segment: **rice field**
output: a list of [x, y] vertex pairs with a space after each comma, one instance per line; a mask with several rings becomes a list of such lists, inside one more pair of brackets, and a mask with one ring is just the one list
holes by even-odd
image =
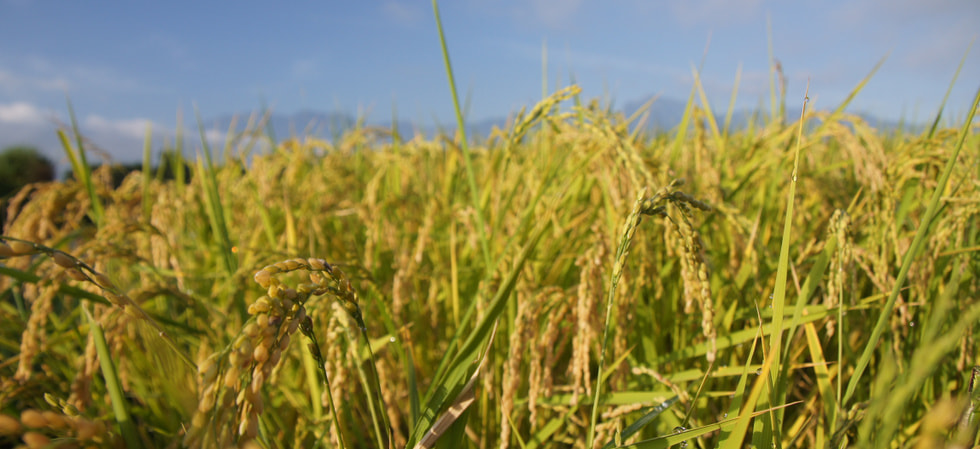
[[272, 142], [259, 118], [242, 133], [231, 133], [224, 149], [172, 147], [167, 163], [191, 168], [166, 180], [147, 150], [144, 168], [113, 187], [107, 169], [90, 170], [78, 127], [60, 131], [76, 179], [28, 186], [2, 204], [8, 210], [0, 250], [0, 447], [347, 447], [654, 448], [679, 447], [972, 447], [977, 441], [979, 393], [975, 389], [980, 270], [980, 140], [972, 113], [956, 122], [941, 118], [924, 130], [881, 130], [840, 109], [808, 111], [805, 99], [788, 99], [796, 114], [775, 106], [741, 130], [719, 120], [696, 83], [681, 127], [665, 133], [642, 132], [642, 118], [617, 115], [569, 85], [515, 116], [509, 126], [477, 140], [460, 133], [404, 140], [397, 131], [363, 127], [330, 141], [304, 135]]

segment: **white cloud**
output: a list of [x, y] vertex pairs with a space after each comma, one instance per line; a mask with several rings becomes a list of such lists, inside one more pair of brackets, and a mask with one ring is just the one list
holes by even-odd
[[[873, 61], [886, 53], [890, 53], [885, 71], [899, 72], [882, 74], [877, 77], [902, 77], [906, 82], [930, 80], [930, 83], [945, 83], [954, 72], [971, 42], [980, 37], [977, 25], [980, 21], [980, 2], [973, 0], [939, 0], [928, 2], [913, 0], [869, 0], [846, 4], [832, 9], [828, 19], [832, 27], [854, 33], [854, 44], [874, 53]], [[964, 68], [966, 74], [978, 70], [977, 49], [975, 45], [967, 56]], [[924, 90], [921, 84], [908, 90], [918, 92]]]
[[[912, 69], [933, 71], [937, 74], [952, 73], [958, 63], [963, 57], [972, 40], [978, 37], [976, 26], [980, 21], [964, 17], [950, 21], [946, 27], [939, 27], [926, 38], [918, 40], [907, 49], [904, 53], [899, 55], [903, 64]], [[973, 48], [968, 58], [976, 60], [977, 49]]]
[[320, 65], [316, 58], [311, 57], [296, 60], [291, 63], [290, 72], [293, 79], [300, 80], [310, 80], [320, 75]]
[[11, 93], [29, 91], [67, 91], [69, 87], [69, 82], [62, 77], [56, 76], [25, 76], [16, 74], [6, 70], [0, 69], [0, 90]]
[[223, 145], [227, 136], [225, 132], [215, 129], [205, 130], [205, 137], [208, 142], [211, 146]]
[[689, 26], [697, 24], [705, 24], [713, 26], [724, 26], [737, 25], [753, 19], [762, 12], [763, 0], [693, 0], [672, 2], [670, 9], [676, 19], [682, 24]]
[[[204, 128], [204, 137], [213, 152], [217, 148], [222, 148], [228, 136], [227, 130], [223, 130], [212, 126]], [[186, 127], [182, 127], [181, 132], [185, 140], [185, 144], [190, 145], [191, 149], [195, 146], [200, 146], [200, 129], [196, 127], [190, 128]], [[166, 135], [172, 139], [175, 134], [173, 131], [167, 130]]]
[[382, 14], [390, 20], [400, 25], [415, 25], [421, 22], [425, 16], [423, 11], [420, 6], [422, 2], [389, 0], [383, 3], [381, 8]]
[[17, 145], [23, 145], [32, 146], [39, 149], [41, 153], [57, 164], [61, 162], [64, 156], [56, 136], [56, 125], [51, 119], [54, 115], [29, 102], [15, 102], [4, 104], [0, 103], [0, 150]]
[[145, 90], [149, 87], [109, 66], [78, 64], [62, 61], [53, 61], [46, 57], [38, 55], [11, 58], [0, 55], [0, 67], [7, 67], [0, 70], [0, 89], [19, 94], [42, 92], [91, 91], [99, 91], [109, 93], [125, 93]]
[[[142, 160], [147, 128], [152, 125], [151, 147], [155, 151], [163, 146], [164, 141], [172, 144], [176, 136], [175, 130], [145, 118], [115, 119], [93, 113], [80, 119], [80, 129], [86, 140], [92, 144], [90, 162], [102, 162], [101, 155], [107, 155], [114, 161], [126, 163], [138, 162]], [[57, 172], [62, 173], [68, 165], [56, 133], [58, 126], [58, 113], [50, 112], [30, 102], [0, 103], [0, 150], [15, 145], [26, 145], [35, 146], [58, 166]], [[224, 130], [214, 128], [205, 130], [205, 137], [214, 152], [223, 147], [226, 137]], [[183, 130], [187, 150], [190, 155], [200, 149], [197, 127]]]
[[136, 80], [119, 73], [113, 69], [108, 67], [92, 66], [71, 66], [66, 71], [69, 77], [78, 83], [79, 89], [83, 88], [88, 89], [97, 89], [109, 92], [118, 93], [139, 92], [148, 88]]
[[584, 2], [581, 0], [532, 0], [530, 3], [534, 17], [547, 27], [553, 29], [559, 29], [567, 27], [573, 24], [574, 18]]
[[28, 125], [41, 125], [47, 122], [46, 118], [39, 108], [27, 102], [17, 102], [8, 104], [0, 104], [0, 122], [9, 124]]
[[[737, 94], [739, 103], [746, 103], [753, 106], [761, 96], [769, 96], [769, 72], [765, 70], [747, 70], [743, 68], [740, 76]], [[729, 73], [723, 72], [711, 74], [703, 73], [699, 74], [701, 83], [709, 98], [720, 103], [713, 103], [712, 107], [717, 109], [727, 107], [734, 86], [735, 72], [734, 70]], [[692, 72], [684, 81], [684, 85], [691, 86], [694, 80]], [[787, 74], [789, 83], [795, 82], [801, 78]], [[807, 76], [802, 76], [804, 84]]]
[[[141, 118], [133, 119], [110, 120], [98, 115], [91, 115], [86, 117], [83, 123], [83, 129], [88, 129], [92, 131], [104, 133], [113, 133], [130, 138], [138, 139], [144, 137], [148, 128], [153, 125], [151, 120]], [[160, 126], [153, 126], [154, 129], [160, 129]]]
[[173, 60], [187, 62], [188, 53], [184, 45], [175, 37], [157, 33], [153, 33], [142, 42], [142, 46], [146, 47], [149, 51], [161, 52], [169, 57]]
[[856, 14], [855, 20], [900, 20], [971, 16], [976, 17], [980, 10], [980, 4], [973, 0], [937, 0], [926, 2], [919, 0], [872, 0], [853, 3], [842, 9]]
[[615, 72], [645, 73], [652, 75], [667, 75], [677, 79], [683, 79], [691, 73], [688, 69], [666, 66], [634, 57], [614, 55], [609, 53], [595, 52], [566, 49], [556, 53], [565, 57], [573, 69], [579, 67], [602, 71]]
[[980, 3], [975, 0], [939, 0], [928, 2], [917, 0], [872, 0], [868, 1], [848, 3], [832, 8], [828, 16], [832, 24], [841, 29], [862, 29], [872, 31], [868, 36], [873, 36], [883, 43], [892, 43], [896, 37], [913, 36], [918, 40], [931, 45], [943, 45], [943, 41], [938, 38], [947, 31], [954, 31], [959, 34], [959, 41], [968, 42], [977, 35], [976, 25], [980, 19]]
[[523, 29], [538, 32], [545, 30], [558, 31], [575, 31], [582, 22], [582, 6], [586, 3], [582, 0], [522, 0], [518, 1], [510, 0], [469, 0], [466, 4], [471, 7], [470, 14], [479, 15], [482, 20], [488, 22], [496, 22], [502, 19], [508, 20], [520, 25]]

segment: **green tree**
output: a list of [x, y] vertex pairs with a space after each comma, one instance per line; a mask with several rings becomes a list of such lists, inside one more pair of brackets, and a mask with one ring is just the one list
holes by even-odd
[[36, 148], [28, 146], [11, 146], [0, 152], [0, 198], [6, 197], [18, 191], [24, 186], [31, 183], [50, 181], [54, 179], [55, 169], [53, 163], [39, 152]]

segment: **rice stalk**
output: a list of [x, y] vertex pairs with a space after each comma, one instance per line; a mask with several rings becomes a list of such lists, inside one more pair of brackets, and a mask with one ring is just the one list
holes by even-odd
[[870, 335], [868, 343], [857, 362], [843, 397], [842, 404], [846, 407], [855, 392], [858, 383], [862, 377], [870, 361], [872, 353], [882, 335], [884, 328], [893, 309], [911, 265], [918, 255], [930, 225], [938, 210], [941, 196], [955, 165], [958, 156], [972, 125], [973, 119], [980, 101], [980, 90], [978, 90], [949, 159], [937, 181], [937, 185], [927, 206], [910, 248], [906, 253], [888, 298]]
[[116, 368], [104, 336], [101, 325], [93, 318], [87, 308], [83, 307], [90, 324], [90, 333], [93, 335], [103, 377], [111, 399], [113, 414], [122, 434], [127, 447], [134, 448], [139, 448], [143, 446], [138, 436], [136, 428], [128, 410]]
[[642, 189], [638, 195], [631, 211], [625, 221], [618, 245], [610, 280], [606, 303], [600, 354], [598, 362], [599, 369], [593, 397], [593, 401], [586, 443], [586, 447], [590, 449], [594, 447], [595, 442], [599, 403], [602, 391], [602, 384], [607, 345], [609, 340], [610, 329], [613, 325], [612, 320], [613, 303], [619, 282], [622, 277], [624, 264], [629, 253], [633, 238], [640, 221], [640, 215], [645, 212], [643, 208], [647, 201], [645, 197], [646, 189]]
[[459, 142], [471, 196], [471, 205], [473, 209], [477, 227], [477, 233], [482, 251], [484, 264], [487, 270], [492, 266], [492, 256], [484, 227], [484, 221], [480, 198], [480, 190], [477, 185], [471, 158], [464, 119], [460, 107], [452, 69], [438, 7], [437, 0], [433, 0], [432, 4], [447, 76], [447, 80], [451, 95], [456, 118], [457, 128], [460, 138]]

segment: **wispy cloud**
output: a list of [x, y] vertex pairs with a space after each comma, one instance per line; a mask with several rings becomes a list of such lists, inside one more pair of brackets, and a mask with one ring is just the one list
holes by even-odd
[[127, 76], [109, 67], [91, 66], [83, 65], [69, 66], [66, 72], [68, 77], [76, 83], [78, 88], [92, 88], [110, 92], [121, 93], [141, 91], [149, 87], [135, 79]]
[[[638, 73], [656, 75], [667, 75], [680, 79], [688, 76], [690, 72], [684, 69], [650, 62], [647, 60], [630, 56], [622, 56], [607, 52], [598, 52], [566, 48], [548, 48], [550, 61], [565, 63], [573, 70], [625, 71], [632, 73]], [[513, 40], [494, 40], [495, 44], [516, 55], [539, 64], [541, 56], [541, 47], [531, 45], [526, 42]]]
[[17, 102], [8, 104], [0, 104], [0, 123], [14, 124], [19, 125], [41, 125], [47, 122], [48, 120], [38, 107], [26, 102]]
[[[839, 29], [860, 29], [865, 31], [859, 35], [862, 39], [854, 44], [882, 51], [891, 51], [889, 62], [893, 68], [896, 63], [905, 74], [920, 74], [926, 77], [943, 76], [953, 71], [971, 42], [980, 36], [977, 26], [980, 21], [980, 3], [975, 0], [939, 0], [931, 2], [923, 2], [915, 0], [868, 0], [870, 1], [848, 3], [832, 10], [828, 17], [832, 27]], [[967, 63], [976, 67], [976, 48]]]
[[155, 33], [146, 37], [135, 43], [135, 45], [154, 55], [160, 55], [168, 59], [170, 63], [174, 64], [178, 67], [186, 69], [192, 69], [198, 66], [192, 59], [186, 46], [176, 37], [160, 33]]
[[[95, 114], [80, 118], [80, 130], [85, 137], [115, 161], [130, 162], [141, 160], [143, 145], [148, 127], [152, 127], [152, 144], [154, 149], [159, 149], [165, 140], [172, 143], [176, 135], [174, 129], [145, 118], [128, 118], [118, 119]], [[37, 147], [44, 154], [60, 165], [59, 171], [64, 169], [66, 162], [56, 135], [58, 123], [64, 119], [53, 111], [49, 112], [34, 104], [27, 102], [15, 102], [11, 103], [0, 103], [0, 150], [15, 145], [29, 145]], [[205, 130], [205, 138], [213, 148], [223, 146], [226, 136], [223, 130], [211, 128]], [[198, 135], [197, 128], [186, 128], [182, 131], [191, 152], [197, 147], [194, 136]]]
[[[930, 34], [930, 38], [917, 41], [902, 55], [900, 62], [910, 69], [927, 71], [937, 74], [946, 74], [952, 71], [972, 41], [978, 37], [978, 30], [976, 26], [980, 21], [980, 14], [977, 18], [961, 17], [952, 21], [946, 27], [940, 27]], [[976, 51], [975, 47], [972, 52], [975, 60]]]
[[421, 8], [422, 2], [391, 0], [387, 0], [381, 6], [381, 12], [387, 19], [399, 25], [404, 25], [413, 26], [422, 22], [426, 16], [426, 11]]
[[[747, 70], [743, 68], [740, 76], [737, 94], [737, 101], [741, 104], [754, 105], [760, 98], [769, 94], [769, 72], [762, 70]], [[735, 71], [728, 73], [700, 74], [700, 82], [709, 98], [715, 98], [719, 101], [724, 101], [723, 105], [727, 105], [732, 91], [735, 87]], [[689, 73], [684, 84], [693, 85], [693, 73]], [[791, 77], [790, 82], [794, 82], [796, 78]], [[717, 103], [713, 107], [718, 108]]]
[[700, 25], [717, 26], [734, 26], [742, 24], [756, 17], [763, 12], [762, 8], [763, 0], [693, 0], [687, 1], [672, 2], [669, 10], [677, 21], [686, 26]]
[[59, 76], [44, 77], [20, 75], [4, 69], [0, 69], [0, 91], [10, 94], [17, 92], [34, 91], [48, 92], [53, 91], [57, 91], [64, 92], [68, 90], [70, 84], [67, 79]]
[[583, 3], [583, 0], [531, 0], [529, 3], [534, 18], [547, 28], [552, 29], [564, 29], [574, 24], [574, 20]]
[[678, 80], [683, 80], [689, 76], [689, 72], [681, 68], [668, 66], [650, 62], [642, 59], [630, 56], [621, 56], [608, 53], [573, 50], [566, 50], [556, 53], [565, 57], [572, 67], [606, 71], [621, 71], [636, 74], [665, 75]]
[[110, 67], [88, 64], [79, 64], [62, 61], [55, 64], [45, 57], [34, 55], [24, 57], [7, 57], [0, 59], [0, 76], [0, 91], [9, 95], [26, 96], [35, 93], [62, 93], [75, 91], [98, 92], [117, 94], [144, 91], [150, 87], [145, 84]]
[[148, 127], [152, 127], [160, 130], [160, 126], [153, 126], [152, 120], [139, 118], [135, 119], [118, 119], [116, 120], [108, 119], [99, 115], [91, 115], [86, 117], [83, 123], [84, 127], [92, 131], [103, 133], [112, 133], [131, 138], [141, 138], [145, 136]]
[[321, 74], [320, 65], [318, 59], [313, 57], [294, 60], [290, 66], [290, 74], [293, 79], [298, 80], [308, 80], [316, 77]]
[[980, 4], [973, 0], [938, 0], [927, 2], [919, 0], [870, 0], [866, 1], [849, 3], [842, 10], [852, 12], [854, 20], [876, 19], [888, 21], [899, 19], [926, 19], [946, 17], [967, 16], [976, 17], [980, 12]]
[[827, 17], [836, 28], [847, 29], [851, 27], [859, 27], [876, 31], [871, 36], [882, 42], [890, 42], [894, 37], [915, 35], [916, 40], [937, 44], [936, 33], [952, 29], [961, 33], [958, 40], [967, 42], [977, 34], [976, 25], [980, 20], [980, 3], [973, 0], [940, 0], [929, 2], [924, 2], [917, 0], [871, 0], [867, 1], [846, 3], [831, 10]]

